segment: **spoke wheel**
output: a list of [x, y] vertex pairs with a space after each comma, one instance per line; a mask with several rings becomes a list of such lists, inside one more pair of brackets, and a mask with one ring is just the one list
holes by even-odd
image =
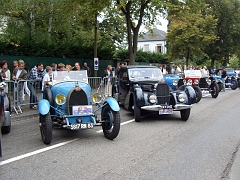
[[211, 94], [213, 98], [217, 98], [219, 93], [219, 87], [217, 83], [213, 83], [211, 87], [211, 91], [212, 89]]

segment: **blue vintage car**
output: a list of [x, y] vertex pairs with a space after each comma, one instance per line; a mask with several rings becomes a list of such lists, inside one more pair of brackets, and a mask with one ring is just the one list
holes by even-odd
[[120, 116], [119, 112], [120, 108], [117, 102], [114, 98], [109, 98], [105, 99], [101, 98], [101, 94], [97, 94], [91, 95], [91, 88], [88, 82], [87, 71], [58, 71], [53, 77], [52, 82], [48, 83], [47, 87], [44, 90], [43, 95], [43, 99], [39, 102], [38, 107], [40, 115], [39, 117], [40, 129], [42, 140], [45, 144], [51, 143], [52, 135], [52, 126], [73, 130], [90, 129], [97, 125], [102, 126], [103, 132], [106, 138], [111, 140], [117, 137], [120, 129]]
[[168, 85], [173, 91], [177, 90], [178, 85], [179, 77], [178, 75], [165, 75], [164, 78], [165, 81]]

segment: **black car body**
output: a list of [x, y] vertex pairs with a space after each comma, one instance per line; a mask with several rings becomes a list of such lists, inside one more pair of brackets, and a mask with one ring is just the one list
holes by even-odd
[[121, 104], [127, 109], [134, 109], [135, 121], [140, 122], [142, 110], [152, 111], [156, 111], [160, 114], [172, 114], [173, 111], [180, 111], [182, 121], [183, 120], [187, 120], [189, 117], [191, 108], [193, 103], [195, 103], [196, 95], [194, 89], [190, 86], [186, 86], [184, 85], [180, 87], [175, 91], [172, 91], [166, 82], [164, 82], [160, 69], [155, 66], [128, 66], [120, 69], [120, 76], [118, 80], [113, 87], [113, 97]]

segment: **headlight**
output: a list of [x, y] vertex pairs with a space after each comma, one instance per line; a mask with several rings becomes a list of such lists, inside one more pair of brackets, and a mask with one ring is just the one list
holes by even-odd
[[63, 105], [66, 101], [66, 97], [62, 94], [58, 94], [55, 99], [55, 102], [59, 105]]
[[211, 84], [211, 80], [207, 78], [206, 81], [208, 84], [209, 86]]
[[173, 80], [173, 83], [171, 83], [175, 86], [177, 86], [178, 82], [177, 80]]
[[199, 80], [194, 80], [194, 84], [198, 85], [199, 84]]
[[94, 95], [93, 93], [92, 100], [94, 103], [100, 103], [102, 99], [102, 95], [98, 93], [95, 93]]
[[183, 94], [179, 94], [178, 99], [180, 102], [184, 102], [185, 100], [185, 95]]
[[187, 85], [192, 85], [192, 80], [191, 79], [187, 81]]
[[149, 98], [150, 103], [156, 103], [156, 99], [157, 99], [156, 95], [151, 95]]

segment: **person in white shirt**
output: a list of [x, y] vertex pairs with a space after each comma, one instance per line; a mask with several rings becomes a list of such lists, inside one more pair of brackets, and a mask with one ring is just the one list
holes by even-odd
[[164, 75], [168, 74], [168, 73], [166, 68], [168, 67], [164, 64], [162, 67], [162, 74]]
[[42, 85], [42, 91], [44, 91], [44, 87], [46, 86], [47, 82], [48, 82], [52, 79], [50, 79], [50, 75], [52, 72], [52, 68], [49, 66], [47, 66], [46, 69], [46, 73], [43, 78]]
[[[2, 78], [3, 81], [9, 81], [10, 79], [11, 74], [10, 76], [10, 70], [8, 69], [8, 65], [7, 61], [3, 60], [0, 65], [0, 71]], [[4, 89], [4, 92], [7, 93], [8, 93], [8, 83], [6, 83], [6, 85]]]

